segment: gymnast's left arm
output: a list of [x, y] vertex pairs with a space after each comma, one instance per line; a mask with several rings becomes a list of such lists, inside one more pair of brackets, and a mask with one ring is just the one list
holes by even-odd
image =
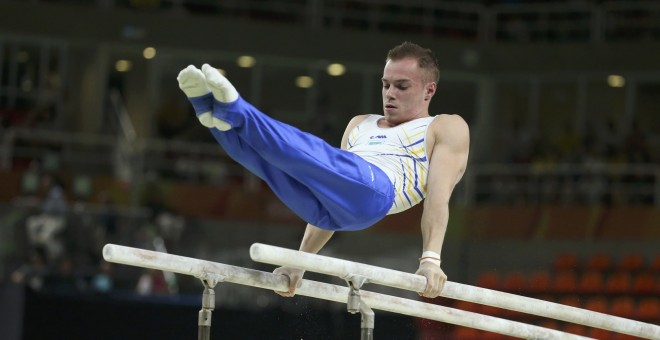
[[455, 186], [460, 180], [466, 170], [469, 150], [469, 129], [467, 123], [458, 115], [442, 115], [433, 120], [429, 128], [431, 133], [433, 148], [431, 153], [427, 183], [427, 196], [424, 202], [424, 207], [421, 222], [421, 229], [423, 244], [423, 251], [419, 268], [416, 273], [427, 278], [426, 290], [419, 295], [429, 298], [434, 298], [438, 296], [444, 287], [447, 277], [440, 267], [440, 255], [443, 244], [449, 216], [449, 200]]

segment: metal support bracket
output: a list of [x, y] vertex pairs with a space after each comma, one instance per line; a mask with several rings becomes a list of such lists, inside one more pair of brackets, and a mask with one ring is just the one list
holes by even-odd
[[358, 312], [361, 314], [361, 340], [373, 340], [373, 333], [375, 322], [375, 315], [373, 311], [361, 298], [360, 289], [364, 284], [368, 282], [368, 278], [358, 275], [350, 274], [343, 278], [347, 281], [349, 288], [349, 293], [347, 303], [347, 308], [348, 312], [354, 314]]
[[220, 275], [206, 272], [196, 278], [200, 279], [204, 287], [202, 302], [202, 308], [199, 312], [198, 317], [198, 340], [210, 340], [210, 332], [212, 316], [212, 313], [215, 308], [215, 296], [214, 287], [220, 282], [224, 281], [224, 277]]

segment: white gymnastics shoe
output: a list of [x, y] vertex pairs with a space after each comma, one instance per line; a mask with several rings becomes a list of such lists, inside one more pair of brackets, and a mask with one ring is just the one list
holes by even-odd
[[202, 71], [192, 65], [190, 65], [178, 73], [177, 80], [180, 88], [188, 98], [195, 110], [197, 117], [203, 126], [209, 128], [213, 127], [212, 107], [213, 105], [211, 93], [206, 83], [206, 80]]

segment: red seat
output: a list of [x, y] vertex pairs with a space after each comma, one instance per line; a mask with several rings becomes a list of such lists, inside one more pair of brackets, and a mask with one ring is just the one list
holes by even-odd
[[627, 297], [621, 297], [614, 299], [611, 305], [610, 310], [610, 314], [626, 318], [633, 318], [635, 314], [636, 310], [635, 302], [633, 298], [625, 296]]
[[581, 300], [579, 296], [575, 295], [568, 295], [561, 297], [558, 302], [560, 304], [569, 306], [574, 307], [578, 307], [578, 309], [581, 305]]
[[606, 292], [613, 294], [619, 294], [630, 293], [632, 286], [630, 273], [626, 272], [616, 272], [609, 276], [606, 282]]
[[480, 274], [476, 281], [476, 285], [479, 287], [484, 288], [496, 290], [500, 290], [500, 278], [499, 274], [495, 271], [488, 271]]
[[554, 261], [553, 266], [554, 271], [560, 271], [577, 270], [579, 264], [577, 255], [573, 253], [564, 253], [557, 256]]
[[591, 256], [588, 260], [586, 264], [586, 270], [593, 270], [606, 271], [611, 269], [612, 265], [612, 260], [611, 256], [607, 254], [602, 253], [600, 254], [596, 254]]
[[481, 309], [481, 305], [465, 301], [457, 301], [453, 306], [453, 308], [462, 310], [470, 312], [479, 312]]
[[603, 329], [597, 328], [591, 328], [588, 332], [587, 336], [591, 338], [602, 340], [608, 340], [612, 338], [612, 332]]
[[619, 333], [613, 333], [613, 335], [612, 340], [639, 340], [640, 338], [633, 336], [625, 334]]
[[454, 330], [453, 335], [453, 339], [456, 340], [474, 340], [479, 339], [480, 334], [479, 330], [471, 328], [465, 327], [458, 327]]
[[660, 254], [658, 255], [656, 255], [656, 256], [651, 263], [651, 270], [655, 271], [656, 273], [660, 273]]
[[642, 320], [647, 322], [656, 323], [660, 322], [660, 301], [655, 297], [651, 298], [645, 298], [640, 301], [637, 310], [635, 317], [637, 319]]
[[585, 301], [584, 308], [593, 311], [603, 313], [607, 313], [609, 309], [608, 307], [608, 303], [607, 299], [601, 296], [595, 296], [597, 297], [593, 297], [589, 298]]
[[632, 286], [632, 292], [636, 294], [654, 294], [656, 290], [656, 278], [654, 274], [650, 272], [641, 272], [636, 275], [633, 279]]
[[478, 313], [497, 317], [502, 317], [506, 314], [505, 310], [500, 308], [486, 305], [481, 305], [479, 310]]
[[578, 292], [586, 294], [593, 294], [602, 293], [604, 290], [604, 279], [602, 273], [599, 271], [591, 270], [582, 274], [579, 281], [578, 286]]
[[550, 292], [551, 282], [550, 274], [546, 271], [539, 271], [531, 274], [529, 278], [528, 285], [530, 293], [537, 294]]
[[574, 334], [579, 335], [586, 336], [588, 332], [587, 328], [584, 326], [576, 324], [567, 324], [567, 325], [563, 327], [563, 331]]
[[503, 291], [514, 293], [520, 293], [526, 291], [528, 287], [526, 278], [524, 274], [520, 272], [514, 272], [508, 274], [503, 278], [501, 287]]
[[553, 292], [560, 294], [573, 294], [577, 292], [577, 275], [571, 271], [566, 272], [561, 272], [556, 274], [554, 279]]
[[644, 257], [640, 254], [627, 254], [622, 257], [617, 266], [617, 269], [622, 271], [635, 272], [640, 270], [644, 268], [645, 264]]

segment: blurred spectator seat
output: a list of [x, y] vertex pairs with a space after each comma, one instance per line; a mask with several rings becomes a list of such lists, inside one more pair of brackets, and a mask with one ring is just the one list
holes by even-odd
[[660, 322], [660, 300], [656, 297], [650, 297], [648, 298], [644, 298], [640, 300], [636, 313], [634, 318], [643, 321], [652, 323], [656, 323]]
[[587, 336], [591, 338], [602, 340], [606, 340], [611, 339], [612, 335], [612, 332], [603, 329], [597, 328], [591, 328], [588, 332]]
[[482, 206], [471, 210], [466, 217], [468, 225], [470, 229], [469, 233], [471, 238], [488, 240], [497, 239], [528, 239], [533, 235], [534, 229], [538, 224], [540, 217], [540, 208], [528, 206], [524, 207], [504, 207]]
[[611, 256], [603, 253], [599, 253], [601, 254], [596, 254], [591, 256], [587, 261], [585, 268], [587, 270], [609, 271], [612, 267], [612, 260]]
[[602, 273], [599, 271], [594, 270], [590, 270], [583, 273], [578, 284], [578, 292], [585, 294], [591, 294], [602, 293], [604, 290], [604, 279]]
[[[642, 295], [647, 294], [653, 294], [655, 293], [660, 294], [660, 289], [656, 289], [656, 281], [660, 281], [660, 280], [656, 280], [656, 275], [650, 271], [648, 272], [641, 272], [635, 275], [632, 285], [632, 289], [633, 293]], [[657, 283], [660, 285], [660, 282]]]
[[471, 312], [479, 312], [482, 306], [478, 304], [465, 301], [460, 301], [459, 299], [453, 306], [453, 308]]
[[588, 334], [588, 329], [584, 326], [577, 324], [570, 323], [566, 325], [565, 325], [562, 330], [568, 333], [585, 336]]
[[610, 309], [610, 314], [618, 316], [625, 318], [634, 318], [636, 309], [635, 302], [633, 298], [628, 296], [621, 297], [615, 298], [612, 302]]
[[544, 209], [547, 225], [547, 230], [545, 234], [545, 239], [562, 239], [583, 240], [587, 238], [589, 231], [594, 220], [593, 216], [597, 209], [593, 209], [589, 207], [577, 206], [551, 206]]
[[480, 274], [476, 281], [476, 285], [479, 287], [484, 288], [496, 290], [500, 290], [500, 279], [499, 274], [495, 271], [487, 271]]
[[625, 334], [619, 333], [614, 333], [611, 339], [612, 340], [638, 340], [641, 338], [633, 336]]
[[573, 294], [577, 292], [578, 281], [576, 273], [572, 271], [566, 271], [564, 272], [560, 272], [556, 274], [554, 280], [554, 284], [552, 288], [553, 292], [557, 294]]
[[555, 259], [553, 264], [553, 268], [555, 271], [559, 271], [576, 270], [579, 264], [578, 258], [576, 254], [572, 253], [565, 253], [558, 255]]
[[479, 330], [473, 328], [463, 327], [456, 327], [453, 333], [453, 339], [458, 340], [469, 340], [480, 339], [480, 335], [481, 335]]
[[503, 309], [496, 307], [485, 305], [480, 305], [480, 309], [476, 312], [478, 313], [493, 316], [502, 318], [507, 313], [505, 309]]
[[595, 297], [591, 297], [587, 299], [584, 305], [584, 308], [593, 311], [603, 313], [608, 313], [609, 309], [608, 306], [608, 302], [606, 298], [601, 296], [597, 296]]
[[651, 264], [651, 270], [655, 271], [658, 274], [660, 274], [660, 254], [656, 255]]
[[581, 304], [580, 297], [576, 295], [565, 295], [560, 298], [558, 302], [560, 304], [578, 308], [582, 307], [581, 306]]
[[502, 290], [508, 292], [516, 294], [527, 291], [528, 285], [527, 287], [527, 282], [526, 278], [524, 274], [520, 272], [513, 272], [506, 275], [502, 280], [502, 287], [501, 285]]
[[619, 294], [630, 293], [632, 287], [630, 273], [626, 272], [618, 271], [608, 276], [606, 283], [606, 292], [610, 294]]
[[529, 292], [535, 294], [545, 293], [549, 292], [551, 285], [551, 280], [550, 275], [548, 271], [538, 271], [531, 274], [529, 278], [529, 282], [528, 287]]
[[618, 263], [617, 268], [619, 270], [631, 272], [635, 272], [643, 269], [645, 265], [644, 258], [641, 254], [635, 254], [625, 254]]

